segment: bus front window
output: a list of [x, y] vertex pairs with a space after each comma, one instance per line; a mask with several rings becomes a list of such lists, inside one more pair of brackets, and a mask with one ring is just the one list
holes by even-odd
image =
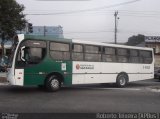
[[[17, 68], [22, 67], [31, 66], [37, 64], [39, 64], [44, 58], [46, 54], [46, 45], [41, 44], [44, 42], [41, 43], [41, 41], [37, 42], [39, 41], [34, 42], [32, 41], [25, 41], [20, 47], [18, 51], [18, 56], [16, 60], [16, 67], [19, 67]], [[39, 46], [38, 44], [39, 42]]]
[[26, 46], [23, 50], [19, 50], [19, 52], [17, 60], [17, 65], [15, 65], [19, 67], [30, 66], [35, 64], [39, 64], [44, 58], [46, 53], [46, 49], [44, 48], [27, 47]]

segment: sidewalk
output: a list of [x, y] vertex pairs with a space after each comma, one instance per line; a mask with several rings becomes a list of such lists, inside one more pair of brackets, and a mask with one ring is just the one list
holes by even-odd
[[0, 77], [0, 83], [6, 83], [7, 82], [6, 77]]
[[4, 73], [0, 72], [0, 83], [4, 83], [7, 82], [6, 77], [6, 73]]

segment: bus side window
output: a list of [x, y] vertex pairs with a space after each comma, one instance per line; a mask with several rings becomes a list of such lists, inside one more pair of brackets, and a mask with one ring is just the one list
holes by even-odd
[[79, 44], [72, 44], [72, 60], [77, 61], [83, 61], [84, 60], [83, 55], [83, 46]]
[[50, 55], [52, 59], [59, 60], [70, 60], [70, 47], [69, 49], [70, 45], [68, 43], [54, 42], [50, 42]]
[[139, 63], [138, 50], [135, 50], [131, 49], [129, 55], [130, 53], [129, 62], [130, 63]]
[[91, 61], [95, 62], [93, 61], [97, 62], [101, 61], [101, 53], [99, 49], [100, 49], [100, 46], [98, 46], [86, 45], [85, 48], [85, 61]]
[[116, 48], [108, 47], [103, 47], [103, 50], [102, 61], [107, 62], [116, 62], [115, 49]]
[[117, 49], [117, 62], [123, 63], [127, 63], [128, 61], [128, 49], [118, 48]]
[[141, 63], [148, 64], [152, 63], [152, 52], [150, 51], [141, 51], [143, 50], [139, 51], [139, 55], [140, 61]]

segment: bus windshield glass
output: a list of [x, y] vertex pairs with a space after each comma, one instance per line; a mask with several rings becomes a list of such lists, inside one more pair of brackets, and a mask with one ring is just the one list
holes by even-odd
[[34, 41], [34, 42], [31, 40], [27, 40], [23, 42], [18, 49], [18, 56], [16, 60], [16, 67], [21, 67], [30, 66], [40, 63], [44, 58], [46, 54], [46, 43], [43, 41]]

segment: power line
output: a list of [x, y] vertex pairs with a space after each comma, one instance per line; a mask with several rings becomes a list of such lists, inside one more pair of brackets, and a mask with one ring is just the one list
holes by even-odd
[[[160, 13], [158, 14], [157, 12], [157, 14], [143, 13], [127, 13], [119, 12], [119, 15], [122, 16], [128, 16], [133, 17], [131, 16], [136, 17], [149, 17], [152, 18], [150, 17], [155, 18], [159, 18], [160, 17]], [[83, 14], [84, 17], [84, 15], [88, 16], [92, 15], [93, 16], [103, 15], [104, 16], [108, 15], [112, 15], [114, 14], [110, 12], [106, 13], [108, 12], [93, 12], [95, 13], [85, 14], [87, 13]], [[80, 15], [77, 14], [63, 14], [65, 15], [78, 16]], [[42, 14], [37, 14], [40, 15], [44, 15]], [[33, 13], [32, 15], [34, 16]], [[37, 16], [36, 14], [35, 16]]]
[[[160, 14], [160, 11], [135, 11], [135, 10], [134, 11], [131, 11], [131, 10], [118, 10], [120, 13], [129, 13], [129, 14], [154, 14], [155, 16], [156, 14]], [[114, 13], [115, 12], [115, 10], [104, 10], [103, 8], [102, 10], [90, 11], [90, 13]], [[46, 12], [46, 11], [49, 12], [49, 10], [35, 10], [39, 12], [40, 11], [40, 12]], [[51, 10], [51, 11], [60, 11], [60, 10]], [[32, 10], [27, 10], [27, 11], [31, 12]], [[44, 13], [44, 14], [50, 14], [50, 13]], [[71, 12], [71, 11], [67, 11], [67, 12]], [[39, 14], [43, 14], [43, 13], [39, 13]], [[35, 11], [33, 10], [33, 11]], [[57, 13], [57, 12], [56, 12]], [[59, 12], [58, 12], [59, 13]], [[38, 14], [38, 13], [37, 13]]]
[[[153, 13], [160, 14], [160, 11], [139, 11], [135, 10], [137, 11], [133, 10], [135, 11], [131, 10], [118, 10], [119, 12], [126, 13]], [[37, 12], [41, 11], [39, 12], [44, 12], [48, 11], [46, 12], [53, 11], [64, 11], [62, 12], [53, 12], [56, 13], [64, 13], [65, 12], [66, 13], [65, 11], [67, 10], [24, 10], [30, 12], [35, 11], [39, 11]], [[107, 12], [112, 13], [116, 11], [114, 10], [108, 10], [103, 9], [99, 10], [94, 10], [89, 12], [102, 12], [106, 13]], [[70, 12], [73, 12], [71, 11], [67, 11], [67, 13]], [[50, 13], [45, 13], [48, 14]]]
[[135, 17], [139, 17], [148, 18], [146, 17], [151, 18], [160, 18], [160, 14], [159, 16], [151, 15], [138, 15], [134, 14], [136, 15], [130, 14], [122, 14], [119, 16], [124, 16]]
[[[143, 17], [158, 17], [160, 15], [160, 11], [136, 11], [122, 10], [118, 10], [121, 16], [128, 16]], [[104, 9], [100, 9], [100, 10], [85, 12], [86, 13], [84, 14], [85, 13], [83, 12], [79, 12], [82, 13], [83, 13], [83, 16], [84, 15], [88, 15], [86, 16], [91, 15], [111, 15], [115, 12], [113, 10], [109, 10], [105, 11], [107, 10], [104, 11]], [[37, 13], [37, 15], [44, 15], [42, 14], [48, 15], [52, 15], [52, 14], [50, 13]], [[77, 15], [80, 16], [77, 14], [69, 14], [68, 12], [72, 12], [73, 11], [69, 11], [68, 10], [67, 14], [62, 14], [61, 15]], [[60, 13], [67, 13], [65, 12], [57, 12]], [[56, 15], [55, 13], [53, 15], [54, 15]], [[59, 15], [60, 15], [60, 14], [58, 14], [57, 15]]]
[[158, 30], [157, 32], [155, 31], [142, 31], [134, 30], [136, 31], [130, 30], [119, 30], [119, 33], [137, 33], [150, 34], [148, 33], [155, 34], [159, 34]]
[[[68, 34], [88, 34], [97, 33], [95, 34], [104, 33], [108, 33], [106, 32], [114, 33], [114, 30], [107, 30], [105, 31], [75, 31], [77, 32], [73, 31], [65, 32], [63, 33], [67, 35]], [[147, 33], [145, 34], [150, 33], [160, 33], [157, 31], [158, 32], [154, 31], [143, 31], [133, 30], [135, 31], [131, 30], [128, 30], [118, 29], [117, 33]]]
[[85, 12], [94, 11], [103, 9], [115, 7], [124, 5], [134, 3], [142, 0], [133, 0], [131, 1], [125, 2], [112, 5], [106, 6], [95, 8], [80, 10], [74, 11], [60, 12], [51, 13], [47, 13], [41, 14], [43, 13], [39, 14], [25, 14], [28, 15], [56, 15], [67, 14], [71, 14]]
[[73, 32], [64, 32], [64, 34], [77, 34], [77, 33], [81, 34], [94, 33], [102, 33], [111, 32], [115, 32], [113, 30], [109, 30], [107, 31], [89, 31], [83, 32], [85, 31]]

